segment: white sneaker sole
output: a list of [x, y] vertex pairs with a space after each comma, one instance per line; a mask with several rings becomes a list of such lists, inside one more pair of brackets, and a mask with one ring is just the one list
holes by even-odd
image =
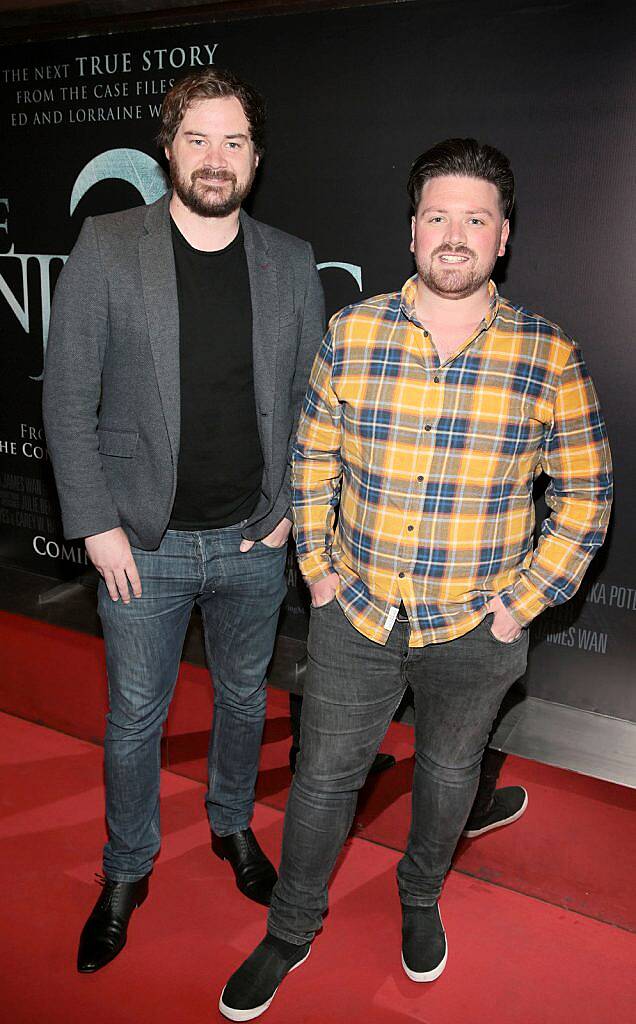
[[524, 813], [528, 804], [528, 793], [521, 787], [525, 793], [524, 800], [519, 810], [512, 815], [504, 819], [492, 823], [479, 829], [468, 829], [463, 831], [463, 836], [470, 838], [474, 838], [482, 835], [488, 832], [505, 826], [512, 823], [520, 818]]
[[[255, 1019], [265, 1012], [271, 1004], [280, 986], [277, 986], [273, 994], [266, 1002], [259, 1006], [243, 1010], [233, 1008], [226, 1005], [223, 1000], [223, 996], [225, 992], [225, 986], [221, 994], [219, 1002], [219, 1010], [227, 1019], [237, 1022], [243, 1022]], [[300, 960], [287, 972], [288, 974], [303, 964], [309, 956], [311, 951], [311, 946], [305, 957]]]
[[[403, 969], [410, 980], [419, 983], [428, 983], [434, 981], [441, 975], [445, 968], [448, 956], [448, 945], [446, 941], [445, 953], [442, 960], [435, 968], [430, 971], [424, 972], [416, 972], [410, 969], [405, 962], [403, 954], [401, 958]], [[446, 934], [444, 930], [445, 942], [446, 940]]]

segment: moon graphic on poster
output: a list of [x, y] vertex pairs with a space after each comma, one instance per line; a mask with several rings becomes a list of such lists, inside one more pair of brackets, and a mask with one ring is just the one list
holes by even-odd
[[81, 199], [92, 186], [103, 180], [116, 179], [127, 181], [138, 191], [146, 204], [156, 201], [168, 190], [169, 184], [165, 174], [157, 161], [144, 152], [126, 148], [119, 148], [103, 152], [88, 162], [78, 175], [73, 186], [70, 202], [70, 214], [72, 215]]

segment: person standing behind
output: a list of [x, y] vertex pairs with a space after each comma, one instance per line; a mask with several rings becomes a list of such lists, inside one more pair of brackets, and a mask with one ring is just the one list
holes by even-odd
[[[508, 159], [497, 150], [470, 139], [449, 139], [421, 155], [412, 166], [408, 186], [412, 207], [412, 248], [418, 273], [398, 292], [365, 300], [336, 314], [314, 364], [293, 455], [293, 501], [299, 562], [312, 596], [300, 753], [287, 807], [279, 879], [272, 895], [267, 936], [227, 983], [219, 1009], [231, 1020], [251, 1020], [266, 1010], [285, 974], [305, 961], [327, 906], [327, 883], [353, 818], [357, 795], [407, 683], [414, 689], [416, 751], [409, 841], [397, 871], [402, 914], [402, 965], [414, 982], [430, 982], [442, 974], [448, 949], [438, 906], [443, 881], [475, 796], [484, 748], [501, 698], [526, 668], [529, 623], [546, 608], [571, 598], [606, 531], [611, 505], [611, 463], [606, 434], [595, 391], [578, 348], [555, 324], [500, 297], [490, 277], [497, 258], [505, 253], [515, 184]], [[551, 478], [545, 497], [551, 512], [534, 547], [533, 479], [543, 470]]]
[[169, 161], [172, 192], [150, 206], [86, 220], [55, 292], [44, 384], [44, 419], [67, 538], [85, 537], [87, 554], [101, 575], [98, 600], [105, 641], [110, 703], [104, 744], [108, 838], [104, 851], [104, 888], [81, 934], [78, 971], [92, 973], [111, 961], [124, 946], [131, 911], [147, 897], [149, 876], [160, 844], [159, 807], [160, 737], [175, 685], [187, 625], [195, 602], [200, 606], [215, 697], [206, 804], [215, 852], [230, 861], [241, 893], [266, 905], [277, 875], [250, 828], [265, 709], [265, 674], [272, 652], [279, 609], [286, 591], [284, 572], [290, 520], [289, 457], [300, 406], [324, 326], [323, 294], [310, 244], [249, 218], [242, 210], [264, 149], [265, 110], [257, 91], [228, 72], [211, 68], [186, 75], [163, 98], [159, 139]]

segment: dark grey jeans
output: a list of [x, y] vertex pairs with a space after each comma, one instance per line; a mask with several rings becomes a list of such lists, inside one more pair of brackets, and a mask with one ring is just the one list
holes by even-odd
[[286, 811], [281, 865], [270, 908], [267, 930], [281, 938], [301, 945], [313, 939], [327, 907], [327, 883], [351, 826], [359, 791], [407, 685], [413, 689], [415, 716], [415, 765], [412, 798], [412, 823], [406, 852], [396, 871], [401, 902], [413, 906], [430, 906], [436, 902], [458, 840], [472, 806], [478, 784], [481, 761], [493, 721], [506, 691], [525, 671], [528, 645], [526, 629], [514, 644], [503, 644], [490, 633], [490, 614], [470, 633], [451, 642], [409, 649], [409, 624], [397, 621], [385, 647], [364, 638], [348, 621], [335, 600], [311, 613], [301, 732], [301, 749]]

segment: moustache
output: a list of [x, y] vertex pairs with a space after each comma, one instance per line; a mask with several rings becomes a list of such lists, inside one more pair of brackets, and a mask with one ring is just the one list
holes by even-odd
[[432, 255], [433, 257], [446, 254], [447, 255], [460, 255], [468, 257], [475, 258], [474, 252], [465, 246], [450, 247], [446, 245], [442, 245], [433, 250]]
[[235, 182], [237, 177], [232, 172], [226, 171], [214, 171], [205, 169], [201, 169], [192, 173], [191, 180], [193, 182], [199, 179], [212, 182], [222, 182], [226, 181]]

